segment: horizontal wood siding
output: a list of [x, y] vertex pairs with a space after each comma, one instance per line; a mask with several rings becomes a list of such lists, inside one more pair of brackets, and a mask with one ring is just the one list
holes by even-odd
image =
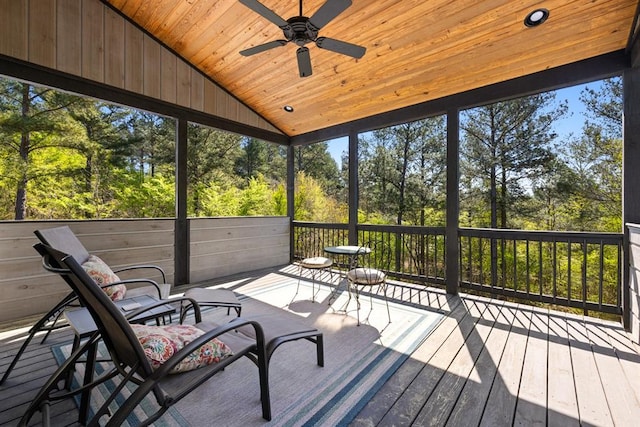
[[636, 343], [640, 343], [640, 225], [628, 224], [629, 234], [629, 277], [628, 282], [630, 287], [631, 299], [630, 310], [631, 314], [630, 325], [632, 338]]
[[[33, 230], [68, 225], [90, 252], [100, 257], [114, 269], [128, 265], [153, 264], [162, 267], [167, 275], [167, 281], [172, 284], [174, 268], [174, 221], [170, 219], [155, 219], [151, 220], [53, 221], [0, 222], [0, 321], [8, 321], [39, 313], [44, 313], [69, 292], [68, 286], [58, 277], [43, 270], [39, 256], [32, 247], [37, 241]], [[144, 276], [156, 280], [161, 280], [160, 276], [151, 270], [147, 270]], [[118, 274], [123, 279], [136, 277], [129, 273]]]
[[231, 218], [222, 218], [190, 219], [190, 278], [192, 283], [233, 274], [240, 272], [281, 265], [289, 263], [289, 219], [285, 217], [235, 217]]
[[[98, 0], [0, 0], [0, 54], [16, 58], [171, 103], [190, 107], [196, 110], [272, 132], [282, 133], [265, 120], [174, 54]], [[191, 76], [186, 72], [187, 68], [192, 70]]]

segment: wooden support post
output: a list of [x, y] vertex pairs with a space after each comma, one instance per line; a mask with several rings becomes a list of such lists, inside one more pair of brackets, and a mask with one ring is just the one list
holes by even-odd
[[458, 109], [449, 109], [447, 112], [447, 149], [446, 222], [445, 239], [446, 243], [445, 254], [446, 271], [445, 276], [447, 293], [455, 295], [458, 293], [459, 285], [459, 246], [458, 242], [459, 238], [458, 234], [459, 222], [459, 113]]
[[188, 125], [186, 119], [178, 119], [176, 126], [176, 173], [175, 206], [175, 216], [176, 214], [174, 233], [174, 285], [180, 285], [189, 283], [190, 279], [190, 236], [189, 225], [187, 215], [187, 159], [188, 141], [187, 137]]

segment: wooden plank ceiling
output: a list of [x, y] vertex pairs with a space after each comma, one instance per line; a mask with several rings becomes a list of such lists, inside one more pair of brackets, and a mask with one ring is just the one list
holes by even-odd
[[[352, 5], [320, 30], [320, 35], [367, 47], [366, 54], [359, 60], [308, 44], [314, 74], [304, 78], [299, 77], [296, 59], [296, 46], [293, 42], [249, 57], [240, 55], [239, 51], [284, 37], [281, 29], [236, 0], [105, 0], [288, 135], [293, 136], [427, 101], [625, 48], [637, 5], [637, 0], [401, 0], [354, 0]], [[262, 4], [284, 19], [299, 15], [299, 3], [295, 0], [261, 0]], [[537, 7], [543, 7], [551, 11], [548, 20], [538, 27], [528, 28], [523, 24], [526, 15]], [[303, 16], [312, 16], [326, 0], [304, 0]], [[294, 106], [292, 114], [282, 110], [285, 105]]]

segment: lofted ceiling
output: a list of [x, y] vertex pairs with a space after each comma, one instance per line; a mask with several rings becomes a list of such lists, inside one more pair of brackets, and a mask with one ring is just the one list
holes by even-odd
[[[283, 32], [274, 24], [235, 0], [104, 0], [175, 52], [289, 136], [294, 136], [488, 85], [626, 48], [638, 2], [634, 0], [455, 0], [353, 0], [353, 4], [320, 30], [320, 35], [367, 47], [366, 54], [359, 60], [308, 44], [313, 72], [309, 77], [299, 78], [294, 42], [246, 58], [238, 52], [283, 37]], [[260, 0], [262, 4], [284, 19], [299, 15], [299, 2], [295, 0]], [[540, 26], [529, 28], [524, 25], [526, 15], [539, 6], [550, 10], [549, 18]], [[311, 17], [327, 0], [303, 0], [304, 16]], [[285, 112], [284, 105], [293, 106], [294, 112]]]

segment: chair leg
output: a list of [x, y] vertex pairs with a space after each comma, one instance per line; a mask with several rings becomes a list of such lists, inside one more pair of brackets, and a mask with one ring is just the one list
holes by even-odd
[[[359, 299], [359, 290], [358, 285], [354, 285], [355, 291], [355, 296], [357, 308], [357, 326], [360, 326], [360, 311], [361, 305]], [[349, 295], [349, 299], [351, 296], [352, 295]]]
[[[38, 321], [30, 330], [28, 336], [23, 343], [17, 353], [12, 360], [4, 374], [0, 380], [0, 386], [5, 382], [36, 333], [43, 331], [47, 331], [47, 332], [41, 342], [42, 345], [51, 331], [55, 329], [61, 328], [61, 326], [56, 327], [56, 324], [64, 310], [70, 303], [77, 298], [73, 293], [68, 295]], [[52, 324], [48, 326], [46, 325], [53, 319]]]
[[384, 288], [382, 288], [384, 295], [386, 305], [388, 316], [388, 322], [391, 323], [390, 311], [388, 303], [387, 290], [387, 283], [385, 282], [383, 282], [382, 287]]

